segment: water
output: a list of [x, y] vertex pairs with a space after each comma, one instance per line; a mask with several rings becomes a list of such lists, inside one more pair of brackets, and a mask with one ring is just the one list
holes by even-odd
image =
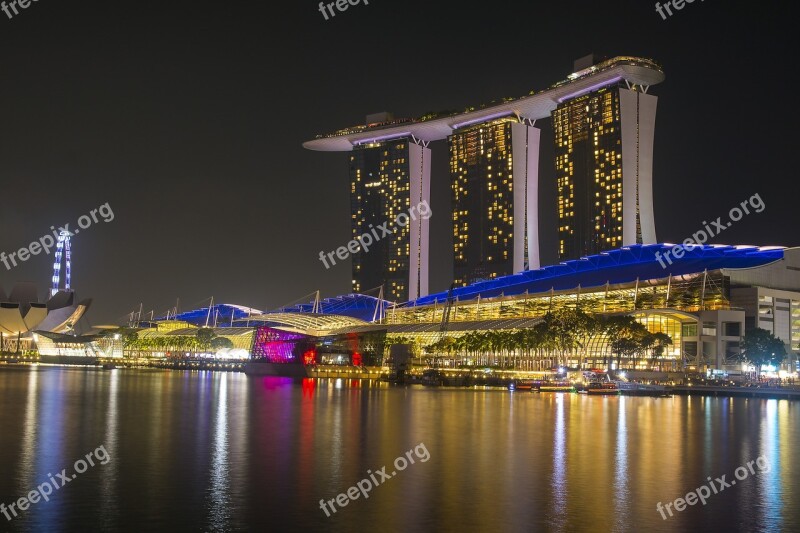
[[[488, 390], [397, 388], [368, 382], [292, 380], [227, 373], [34, 367], [0, 368], [0, 502], [9, 505], [64, 469], [73, 473], [75, 462], [103, 446], [86, 471], [9, 522], [0, 514], [0, 531], [368, 531], [692, 531], [799, 531], [800, 523], [800, 404], [790, 401], [688, 397], [659, 398], [601, 397]], [[763, 455], [769, 463], [753, 463], [745, 478], [664, 521], [656, 508], [724, 474], [730, 484], [736, 469]], [[319, 500], [330, 500], [384, 466], [390, 478], [327, 518]], [[399, 472], [393, 462], [408, 451], [415, 462]]]

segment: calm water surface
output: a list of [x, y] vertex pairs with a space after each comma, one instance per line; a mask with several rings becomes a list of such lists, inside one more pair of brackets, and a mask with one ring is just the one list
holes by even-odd
[[[9, 522], [0, 514], [0, 531], [415, 531], [800, 531], [800, 404], [787, 401], [715, 398], [633, 398], [447, 389], [399, 388], [365, 382], [293, 380], [226, 373], [19, 367], [0, 369], [0, 502], [9, 505], [64, 469], [74, 473], [73, 463], [102, 445], [108, 453], [107, 465], [98, 464]], [[390, 473], [395, 459], [422, 442], [431, 459], [417, 462], [328, 518], [320, 508], [319, 499], [332, 499], [385, 465]], [[669, 502], [723, 474], [730, 483], [736, 469], [761, 456], [768, 458], [770, 471], [752, 474], [723, 491], [663, 521], [655, 504]]]

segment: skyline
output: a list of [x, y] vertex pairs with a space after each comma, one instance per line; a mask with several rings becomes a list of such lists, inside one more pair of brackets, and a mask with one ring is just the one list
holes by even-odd
[[[776, 52], [789, 34], [775, 31], [776, 42], [739, 43], [733, 36], [754, 19], [782, 28], [776, 12], [742, 14], [742, 7], [699, 4], [664, 23], [648, 6], [628, 2], [628, 12], [652, 37], [646, 43], [636, 35], [624, 36], [623, 21], [608, 21], [608, 28], [592, 29], [601, 8], [587, 2], [586, 14], [573, 21], [578, 29], [561, 47], [544, 46], [558, 34], [544, 26], [536, 35], [503, 34], [507, 57], [478, 48], [468, 57], [447, 55], [448, 36], [419, 34], [420, 48], [441, 51], [437, 60], [403, 63], [408, 69], [384, 74], [370, 68], [354, 71], [344, 84], [338, 73], [353, 61], [323, 53], [329, 40], [362, 47], [360, 62], [378, 66], [388, 44], [413, 20], [414, 5], [396, 6], [371, 2], [368, 9], [351, 10], [327, 22], [309, 5], [282, 5], [273, 10], [251, 6], [218, 13], [184, 11], [165, 5], [156, 17], [111, 6], [41, 4], [2, 26], [5, 52], [0, 61], [10, 98], [4, 98], [0, 178], [5, 193], [0, 251], [15, 252], [63, 221], [75, 220], [94, 206], [109, 203], [117, 216], [113, 224], [99, 226], [73, 239], [72, 283], [80, 298], [95, 299], [87, 318], [94, 324], [115, 322], [144, 300], [146, 309], [168, 309], [179, 296], [187, 309], [208, 298], [265, 309], [276, 308], [320, 288], [327, 297], [350, 292], [350, 265], [325, 269], [317, 258], [319, 250], [330, 250], [350, 239], [347, 163], [340, 155], [309, 154], [300, 144], [317, 133], [360, 121], [364, 114], [390, 109], [404, 117], [522, 94], [567, 76], [575, 59], [593, 51], [599, 55], [633, 54], [657, 59], [669, 76], [658, 88], [659, 104], [654, 167], [655, 219], [659, 242], [679, 242], [745, 197], [760, 194], [769, 209], [728, 229], [715, 243], [796, 246], [800, 243], [786, 218], [792, 203], [782, 183], [790, 174], [791, 155], [780, 148], [780, 139], [791, 136], [794, 109], [784, 109], [785, 120], [765, 122], [739, 115], [742, 100], [750, 98], [740, 70], [746, 64], [748, 78], [768, 80], [775, 94], [788, 92], [788, 81], [777, 74], [786, 61]], [[447, 289], [452, 275], [439, 266], [453, 262], [448, 220], [431, 218], [431, 293]], [[44, 297], [54, 257], [41, 255], [11, 270], [0, 268], [0, 283], [7, 291], [16, 281], [34, 281]], [[449, 204], [449, 179], [445, 146], [433, 143], [432, 206]], [[432, 17], [451, 15], [465, 30], [502, 21], [500, 13], [457, 11], [447, 2], [426, 8]], [[542, 212], [542, 264], [552, 264], [557, 240], [555, 210]], [[542, 195], [553, 195], [552, 147], [543, 142], [541, 158]], [[573, 7], [516, 7], [521, 15], [541, 14], [543, 18], [567, 17]], [[390, 18], [398, 24], [368, 38], [354, 30]], [[453, 72], [476, 72], [476, 64], [491, 65], [490, 75], [454, 76]], [[290, 42], [284, 56], [272, 56], [271, 43]], [[300, 38], [291, 33], [300, 23], [312, 29]], [[552, 137], [552, 123], [542, 120], [543, 135]], [[260, 33], [240, 30], [263, 22]], [[211, 40], [202, 28], [217, 28]], [[703, 53], [692, 54], [701, 38]]]
[[800, 255], [792, 142], [797, 136], [792, 60], [794, 17], [775, 6], [696, 0], [592, 2], [312, 0], [261, 3], [0, 0], [0, 393], [5, 409], [0, 409], [0, 524], [10, 531], [364, 531], [370, 528], [412, 532], [611, 531], [800, 531], [800, 475], [794, 445], [800, 438]]

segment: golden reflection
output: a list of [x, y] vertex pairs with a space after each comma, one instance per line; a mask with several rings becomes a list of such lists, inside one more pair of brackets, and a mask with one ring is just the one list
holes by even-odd
[[614, 486], [614, 499], [615, 529], [620, 530], [624, 529], [627, 524], [627, 518], [624, 512], [623, 504], [629, 501], [628, 456], [628, 429], [627, 412], [628, 406], [625, 397], [620, 397], [618, 401], [616, 427], [616, 442]]
[[[38, 421], [37, 416], [38, 412], [37, 408], [38, 402], [38, 384], [39, 372], [34, 369], [28, 374], [23, 432], [21, 442], [21, 448], [18, 479], [27, 483], [34, 477], [38, 440]], [[22, 486], [22, 482], [19, 487], [21, 492], [27, 490], [28, 485]]]
[[551, 483], [553, 495], [554, 518], [557, 520], [562, 517], [567, 508], [568, 486], [566, 464], [568, 461], [566, 442], [566, 436], [567, 422], [565, 418], [565, 411], [564, 406], [565, 402], [563, 394], [555, 394], [555, 416], [553, 434], [553, 450], [552, 454], [553, 472]]
[[101, 470], [102, 490], [101, 498], [103, 503], [101, 507], [102, 513], [107, 521], [113, 520], [113, 514], [118, 511], [117, 488], [119, 462], [115, 460], [118, 456], [119, 448], [118, 444], [119, 430], [118, 420], [119, 412], [118, 401], [119, 393], [120, 371], [114, 370], [109, 374], [106, 410], [104, 438], [102, 443], [111, 459]]
[[220, 373], [213, 375], [216, 392], [215, 413], [213, 429], [212, 453], [210, 475], [210, 497], [211, 501], [210, 522], [215, 529], [222, 529], [229, 520], [231, 511], [231, 503], [229, 498], [230, 478], [228, 455], [229, 454], [228, 427], [228, 379], [231, 375], [227, 373]]

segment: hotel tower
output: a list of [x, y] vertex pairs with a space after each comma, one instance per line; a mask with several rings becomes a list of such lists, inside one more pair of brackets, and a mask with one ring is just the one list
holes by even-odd
[[[357, 241], [361, 235], [373, 233], [381, 237], [373, 242], [368, 251], [352, 254], [352, 290], [357, 293], [383, 286], [385, 298], [395, 301], [406, 301], [428, 294], [428, 278], [429, 222], [418, 216], [411, 218], [405, 226], [394, 225], [399, 214], [408, 214], [411, 207], [430, 200], [430, 149], [406, 136], [381, 142], [369, 142], [354, 147], [349, 158], [352, 238]], [[397, 230], [385, 237], [382, 231], [371, 232], [386, 222]], [[367, 123], [389, 119], [389, 115], [373, 115], [367, 118]]]
[[[653, 144], [657, 98], [647, 91], [665, 79], [661, 66], [649, 59], [623, 56], [596, 63], [591, 55], [578, 61], [567, 79], [539, 92], [458, 112], [431, 113], [420, 118], [396, 120], [388, 114], [370, 115], [365, 124], [340, 130], [303, 143], [310, 150], [350, 152], [352, 238], [358, 237], [425, 200], [437, 216], [449, 216], [430, 202], [431, 141], [448, 140], [449, 151], [455, 284], [461, 286], [480, 280], [490, 280], [541, 266], [538, 207], [540, 200], [557, 202], [558, 259], [567, 260], [639, 243], [656, 243], [652, 191]], [[428, 295], [428, 221], [419, 219], [364, 252], [353, 254], [352, 290], [358, 293], [383, 285], [386, 297], [401, 302]], [[540, 132], [535, 121], [548, 118], [553, 119], [557, 198], [539, 199]]]
[[558, 256], [560, 260], [574, 259], [633, 244], [651, 244], [656, 242], [653, 206], [652, 181], [654, 133], [657, 97], [647, 94], [648, 87], [620, 80], [591, 91], [558, 100], [558, 106], [552, 113], [555, 142], [555, 163], [558, 197]]
[[539, 268], [538, 216], [536, 216], [538, 200], [538, 162], [540, 130], [513, 118], [502, 119], [457, 128], [448, 139], [450, 150], [450, 169], [453, 213], [454, 279], [455, 286], [463, 286], [482, 280], [487, 280], [533, 268]]

